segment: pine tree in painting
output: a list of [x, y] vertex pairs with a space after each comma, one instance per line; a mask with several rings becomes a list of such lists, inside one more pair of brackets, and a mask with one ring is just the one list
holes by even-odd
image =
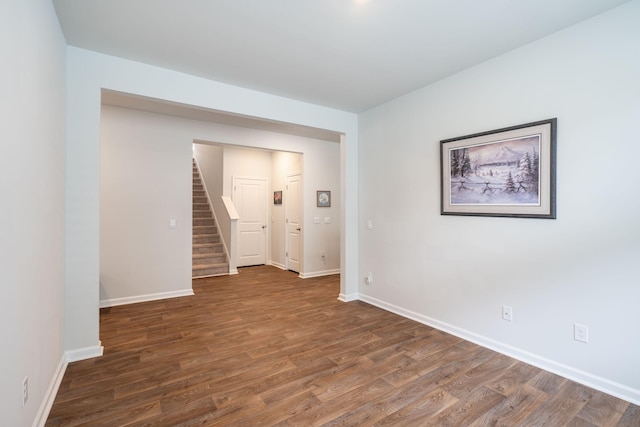
[[518, 168], [516, 175], [516, 180], [520, 182], [527, 183], [531, 183], [532, 171], [532, 167], [530, 157], [527, 151], [520, 160]]
[[534, 194], [538, 194], [539, 178], [539, 157], [534, 147], [533, 151], [532, 162], [531, 187], [531, 192]]
[[464, 177], [466, 173], [471, 172], [471, 164], [469, 155], [467, 150], [465, 147], [462, 152], [462, 157], [460, 165], [460, 173], [462, 177]]
[[460, 166], [460, 151], [458, 150], [452, 150], [451, 153], [451, 176], [455, 178], [458, 174]]
[[510, 171], [509, 172], [506, 181], [505, 192], [510, 193], [515, 193], [516, 191], [516, 187], [514, 183], [513, 178]]

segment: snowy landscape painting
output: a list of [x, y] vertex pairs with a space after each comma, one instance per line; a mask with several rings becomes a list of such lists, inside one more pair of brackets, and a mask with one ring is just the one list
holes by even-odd
[[442, 214], [470, 215], [512, 216], [555, 218], [555, 133], [556, 118], [544, 121], [441, 141], [442, 191]]
[[516, 139], [496, 142], [449, 150], [450, 160], [450, 196], [451, 204], [531, 204], [536, 205], [540, 204], [539, 183], [539, 169], [540, 135], [535, 135]]

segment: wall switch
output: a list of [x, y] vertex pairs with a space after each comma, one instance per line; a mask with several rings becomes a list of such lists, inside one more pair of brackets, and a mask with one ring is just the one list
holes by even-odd
[[580, 324], [574, 323], [574, 340], [581, 342], [588, 343], [589, 341], [589, 335], [588, 326]]
[[176, 229], [177, 227], [177, 223], [176, 219], [170, 219], [169, 222], [169, 228], [172, 229]]
[[367, 220], [366, 223], [366, 229], [368, 230], [372, 230], [374, 226], [373, 221], [371, 220]]
[[26, 377], [23, 379], [22, 386], [22, 407], [25, 407], [28, 399], [28, 377]]
[[321, 258], [324, 260], [326, 258], [326, 254], [323, 250], [321, 253], [320, 251]]
[[324, 223], [326, 224], [330, 224], [331, 222], [331, 218], [329, 217], [324, 217]]
[[317, 217], [317, 216], [313, 218], [314, 225], [315, 224], [319, 224], [320, 222], [320, 217]]
[[508, 321], [512, 321], [513, 319], [513, 311], [512, 307], [508, 306], [503, 306], [502, 309], [502, 319]]
[[364, 280], [367, 285], [371, 285], [373, 282], [372, 272], [369, 272], [365, 275]]

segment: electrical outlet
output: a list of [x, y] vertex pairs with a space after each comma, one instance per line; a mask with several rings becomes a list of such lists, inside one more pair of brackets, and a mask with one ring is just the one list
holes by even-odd
[[364, 278], [364, 280], [367, 285], [371, 285], [373, 282], [372, 272], [368, 272]]
[[508, 306], [503, 306], [502, 309], [502, 319], [508, 321], [512, 321], [513, 319], [513, 311], [512, 307]]
[[588, 326], [580, 324], [574, 323], [574, 340], [581, 342], [588, 343], [589, 341], [589, 335]]
[[26, 377], [23, 379], [22, 386], [22, 407], [25, 407], [28, 399], [28, 377]]
[[324, 259], [326, 258], [326, 254], [323, 250], [321, 253], [320, 251], [321, 258]]

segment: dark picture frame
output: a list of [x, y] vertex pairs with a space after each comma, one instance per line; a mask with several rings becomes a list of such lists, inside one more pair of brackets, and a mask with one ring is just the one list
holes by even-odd
[[317, 193], [317, 207], [331, 207], [331, 191], [323, 190], [318, 190]]
[[545, 120], [453, 138], [440, 141], [441, 179], [441, 215], [513, 217], [556, 219], [556, 152], [557, 118]]
[[274, 197], [273, 204], [276, 205], [282, 205], [282, 190], [278, 190], [280, 191], [274, 191]]

